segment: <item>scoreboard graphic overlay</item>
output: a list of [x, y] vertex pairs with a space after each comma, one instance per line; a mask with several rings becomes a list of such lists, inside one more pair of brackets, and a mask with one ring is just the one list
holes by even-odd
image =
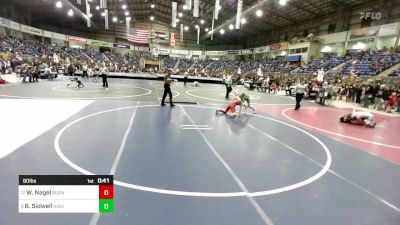
[[114, 196], [113, 175], [19, 175], [19, 212], [22, 213], [112, 213], [114, 210]]

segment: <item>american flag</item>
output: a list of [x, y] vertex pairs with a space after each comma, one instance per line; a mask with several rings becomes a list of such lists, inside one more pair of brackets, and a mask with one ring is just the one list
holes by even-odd
[[144, 44], [148, 44], [149, 42], [148, 38], [149, 34], [149, 31], [147, 30], [131, 28], [130, 27], [129, 32], [127, 35], [127, 40], [131, 42], [139, 43]]

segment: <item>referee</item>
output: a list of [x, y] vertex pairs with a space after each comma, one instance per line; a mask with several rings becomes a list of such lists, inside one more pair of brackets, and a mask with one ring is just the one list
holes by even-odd
[[306, 84], [305, 80], [302, 80], [301, 83], [297, 84], [296, 87], [296, 103], [295, 110], [297, 110], [301, 107], [300, 104], [300, 103], [308, 89], [308, 85]]
[[161, 106], [165, 106], [165, 99], [168, 93], [170, 100], [170, 105], [171, 107], [176, 106], [173, 104], [172, 97], [173, 97], [172, 92], [170, 87], [173, 80], [171, 77], [171, 70], [168, 70], [168, 71], [165, 77], [164, 78], [164, 92], [163, 97], [161, 102]]

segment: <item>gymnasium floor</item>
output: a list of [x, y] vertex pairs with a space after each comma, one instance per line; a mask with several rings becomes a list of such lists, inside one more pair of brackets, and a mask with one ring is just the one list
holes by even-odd
[[[11, 225], [123, 224], [154, 225], [294, 225], [400, 225], [400, 119], [376, 114], [377, 127], [373, 129], [339, 123], [339, 117], [353, 109], [324, 108], [304, 101], [300, 111], [294, 111], [294, 102], [292, 98], [248, 91], [258, 112], [245, 111], [239, 118], [231, 119], [215, 113], [216, 108], [226, 107], [224, 86], [216, 84], [201, 84], [201, 87], [183, 86], [182, 82], [173, 85], [174, 101], [198, 103], [194, 104], [179, 104], [175, 107], [159, 107], [159, 100], [163, 91], [161, 81], [109, 79], [110, 87], [107, 91], [100, 84], [86, 81], [83, 89], [67, 88], [65, 77], [55, 81], [43, 81], [31, 84], [10, 84], [0, 87], [0, 188], [1, 196], [0, 225]], [[18, 214], [18, 178], [19, 174], [115, 174], [115, 212], [111, 214]]]

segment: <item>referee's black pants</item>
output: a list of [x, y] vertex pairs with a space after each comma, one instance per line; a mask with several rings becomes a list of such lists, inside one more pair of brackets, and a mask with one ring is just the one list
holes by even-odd
[[102, 74], [103, 87], [109, 88], [108, 87], [107, 75], [106, 74]]
[[299, 109], [300, 107], [300, 103], [304, 96], [304, 93], [296, 93], [296, 103], [295, 110]]
[[226, 85], [226, 94], [225, 98], [228, 99], [229, 97], [230, 92], [232, 91], [232, 87], [230, 85]]
[[172, 98], [173, 98], [172, 92], [170, 86], [170, 84], [164, 84], [164, 93], [162, 98], [161, 105], [164, 105], [165, 103], [165, 99], [168, 93], [170, 100], [170, 105], [173, 106]]

